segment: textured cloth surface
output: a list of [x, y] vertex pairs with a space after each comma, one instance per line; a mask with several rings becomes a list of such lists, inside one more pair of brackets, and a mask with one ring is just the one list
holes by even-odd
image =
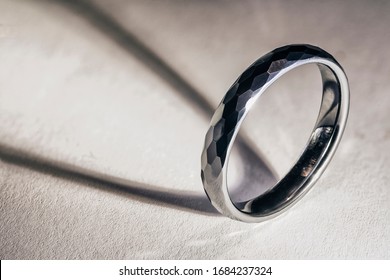
[[[389, 52], [390, 34], [390, 2], [384, 1], [170, 1], [55, 1], [26, 1], [0, 0], [0, 259], [120, 259], [124, 258], [167, 259], [261, 258], [280, 259], [390, 258], [390, 252], [390, 121], [390, 97], [387, 93], [390, 74]], [[200, 156], [211, 110], [216, 107], [228, 88], [244, 69], [260, 56], [279, 46], [292, 43], [307, 43], [320, 46], [335, 56], [348, 74], [351, 90], [351, 108], [347, 128], [338, 150], [327, 170], [312, 190], [298, 204], [276, 219], [260, 224], [249, 224], [233, 221], [216, 213], [209, 204], [200, 181]], [[273, 86], [245, 120], [243, 130], [279, 175], [288, 169], [304, 145], [314, 123], [320, 101], [321, 84], [318, 70], [313, 66], [305, 66], [285, 76]]]

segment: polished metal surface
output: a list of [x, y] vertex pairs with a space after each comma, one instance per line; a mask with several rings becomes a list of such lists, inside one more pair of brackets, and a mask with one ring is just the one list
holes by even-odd
[[[327, 167], [341, 139], [347, 119], [349, 107], [349, 88], [347, 78], [341, 66], [331, 55], [320, 48], [308, 45], [289, 45], [274, 50], [260, 58], [247, 69], [229, 89], [213, 115], [209, 129], [206, 135], [201, 159], [202, 167], [201, 174], [204, 188], [213, 206], [220, 212], [230, 218], [246, 222], [261, 222], [277, 216], [297, 202], [314, 184]], [[323, 91], [321, 107], [316, 123], [303, 153], [290, 170], [278, 183], [265, 193], [245, 201], [233, 201], [229, 195], [227, 180], [227, 169], [231, 149], [241, 125], [252, 105], [269, 86], [285, 73], [297, 67], [310, 63], [317, 64], [321, 73], [323, 85]]]

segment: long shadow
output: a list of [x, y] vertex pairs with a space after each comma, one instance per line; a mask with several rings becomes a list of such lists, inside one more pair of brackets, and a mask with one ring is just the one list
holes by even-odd
[[[117, 190], [137, 196], [140, 200], [158, 203], [174, 208], [180, 208], [208, 214], [215, 214], [216, 212], [207, 199], [206, 195], [201, 196], [193, 193], [175, 191], [164, 188], [150, 186], [126, 180], [65, 163], [42, 158], [36, 155], [12, 148], [0, 143], [0, 158], [8, 162], [24, 166], [41, 172], [53, 174], [63, 178], [93, 183], [98, 187], [107, 186], [113, 190]], [[48, 3], [59, 4], [83, 18], [103, 34], [111, 39], [121, 48], [147, 66], [157, 75], [164, 79], [179, 96], [183, 97], [188, 103], [194, 105], [195, 109], [199, 110], [208, 121], [213, 113], [213, 106], [205, 99], [203, 94], [199, 92], [180, 75], [150, 49], [118, 23], [115, 19], [91, 2], [84, 0], [44, 0]], [[252, 148], [253, 146], [247, 139], [239, 138], [236, 144], [242, 159], [250, 160], [243, 176], [246, 183], [260, 177], [265, 178], [268, 183], [277, 181], [275, 174], [263, 158], [260, 152]]]
[[200, 110], [208, 120], [214, 110], [210, 103], [205, 99], [203, 94], [198, 91], [177, 72], [173, 69], [153, 51], [144, 44], [134, 35], [127, 30], [114, 18], [90, 1], [86, 0], [49, 0], [50, 2], [57, 3], [65, 7], [70, 11], [78, 15], [90, 23], [94, 27], [106, 36], [113, 40], [118, 46], [145, 65], [158, 76], [165, 80], [174, 90], [177, 93], [184, 98], [191, 104], [195, 105], [195, 109]]
[[210, 215], [214, 215], [218, 213], [212, 206], [206, 196], [189, 192], [179, 192], [165, 188], [152, 186], [104, 174], [62, 162], [46, 159], [32, 153], [28, 153], [8, 146], [0, 143], [0, 159], [6, 162], [27, 168], [44, 174], [53, 175], [60, 178], [70, 180], [87, 186], [91, 186], [105, 191], [109, 191], [116, 193], [128, 194], [132, 197], [144, 202], [157, 202], [164, 206], [199, 212]]

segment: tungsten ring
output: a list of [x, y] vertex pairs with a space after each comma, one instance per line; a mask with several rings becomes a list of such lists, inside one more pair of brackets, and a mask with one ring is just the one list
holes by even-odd
[[[335, 152], [340, 141], [346, 124], [349, 107], [349, 88], [347, 78], [341, 66], [330, 54], [319, 48], [309, 45], [290, 45], [278, 48], [262, 57], [249, 66], [229, 89], [214, 113], [207, 133], [201, 158], [201, 175], [205, 191], [213, 206], [221, 213], [233, 219], [246, 222], [260, 222], [273, 218], [288, 209], [307, 193], [325, 170]], [[227, 169], [230, 153], [240, 127], [252, 105], [269, 86], [287, 72], [299, 66], [312, 63], [316, 64], [320, 71], [323, 84], [323, 92], [321, 105], [316, 123], [303, 152], [287, 174], [266, 192], [253, 198], [237, 203], [233, 202], [229, 194], [227, 180]]]

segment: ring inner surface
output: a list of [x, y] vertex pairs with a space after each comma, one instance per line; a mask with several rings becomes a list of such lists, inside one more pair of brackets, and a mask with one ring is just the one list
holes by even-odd
[[332, 142], [333, 136], [338, 128], [337, 123], [340, 107], [340, 85], [334, 73], [328, 66], [321, 64], [317, 64], [320, 70], [323, 84], [323, 92], [320, 110], [316, 123], [303, 152], [299, 158], [287, 174], [272, 187], [267, 191], [259, 196], [242, 202], [233, 202], [236, 208], [245, 213], [257, 216], [267, 216], [277, 212], [293, 203], [297, 198], [305, 192], [305, 187], [315, 174], [322, 159], [327, 152], [328, 148]]

